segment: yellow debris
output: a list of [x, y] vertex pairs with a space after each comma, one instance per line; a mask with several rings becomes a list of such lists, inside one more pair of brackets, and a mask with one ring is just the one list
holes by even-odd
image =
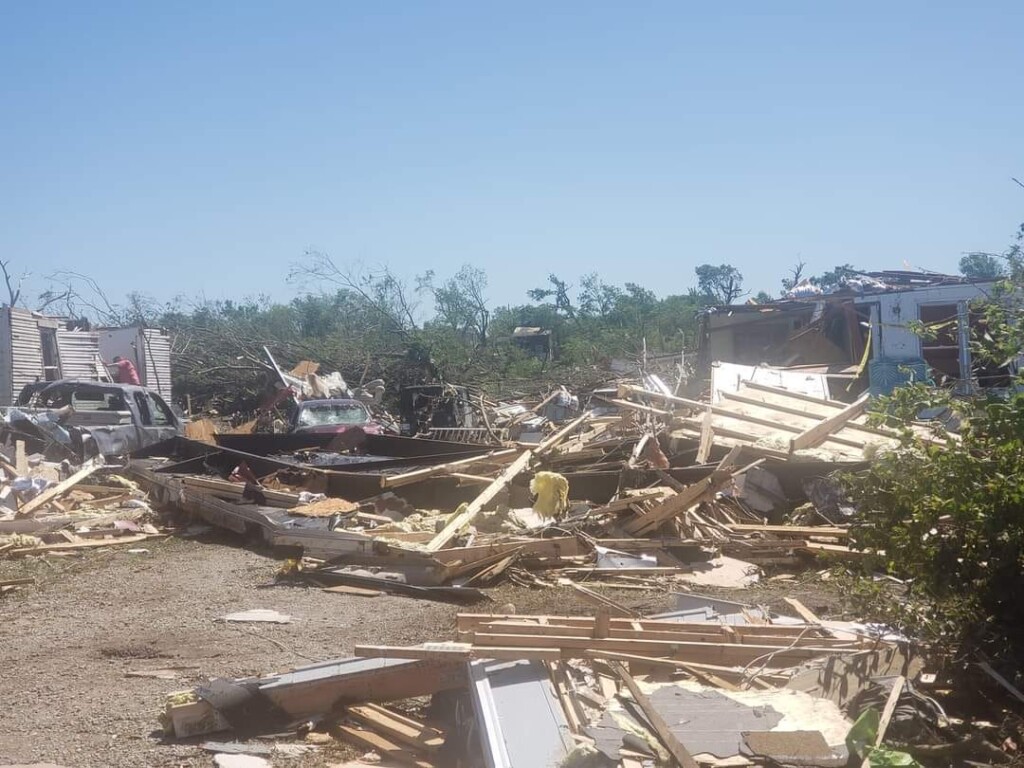
[[530, 490], [537, 497], [533, 507], [534, 511], [538, 514], [545, 517], [556, 517], [562, 514], [568, 507], [568, 499], [569, 485], [567, 479], [559, 473], [542, 471], [536, 473], [530, 484]]

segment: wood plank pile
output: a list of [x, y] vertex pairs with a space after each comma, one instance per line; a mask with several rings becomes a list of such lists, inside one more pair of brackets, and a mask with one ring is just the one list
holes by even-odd
[[[134, 483], [116, 474], [116, 467], [105, 467], [101, 460], [90, 460], [78, 467], [44, 461], [40, 456], [25, 456], [23, 444], [15, 445], [14, 457], [0, 456], [0, 557], [13, 558], [29, 556], [62, 555], [120, 545], [138, 544], [163, 535], [152, 523], [155, 515], [146, 502], [146, 496]], [[19, 584], [5, 583], [3, 593]], [[14, 581], [31, 583], [31, 579]]]
[[[753, 608], [725, 621], [681, 621], [677, 619], [611, 616], [604, 608], [592, 616], [458, 614], [456, 641], [406, 646], [358, 645], [355, 658], [331, 661], [268, 677], [213, 681], [167, 697], [164, 727], [178, 739], [231, 729], [240, 737], [281, 730], [287, 722], [312, 722], [321, 739], [334, 738], [404, 764], [426, 768], [443, 765], [503, 765], [513, 768], [568, 764], [586, 757], [586, 765], [620, 768], [709, 764], [776, 765], [794, 744], [777, 744], [798, 733], [814, 745], [815, 756], [802, 765], [842, 766], [849, 757], [843, 745], [851, 723], [840, 709], [877, 675], [904, 674], [919, 667], [900, 646], [865, 634], [853, 625], [825, 623], [793, 599], [799, 618], [775, 617]], [[423, 710], [422, 696], [432, 696], [432, 705]], [[786, 712], [787, 727], [776, 727]]]
[[[897, 440], [896, 433], [867, 424], [865, 397], [846, 404], [746, 381], [713, 405], [629, 383], [595, 393], [590, 407], [560, 424], [549, 423], [539, 442], [514, 443], [417, 464], [415, 459], [360, 473], [274, 467], [258, 475], [246, 466], [245, 452], [226, 477], [223, 462], [218, 476], [195, 474], [209, 465], [203, 458], [131, 466], [137, 477], [180, 507], [214, 524], [241, 532], [261, 530], [268, 545], [302, 549], [315, 584], [468, 601], [475, 590], [505, 580], [540, 587], [598, 579], [646, 589], [686, 574], [695, 565], [723, 555], [763, 567], [802, 567], [819, 557], [854, 558], [863, 554], [850, 550], [841, 499], [822, 504], [807, 484], [827, 484], [830, 472], [856, 467]], [[434, 509], [406, 501], [432, 499]], [[346, 482], [359, 493], [345, 497]], [[789, 518], [802, 503], [808, 509]]]

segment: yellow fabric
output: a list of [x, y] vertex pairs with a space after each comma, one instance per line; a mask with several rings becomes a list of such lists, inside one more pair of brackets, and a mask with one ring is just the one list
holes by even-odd
[[542, 471], [536, 473], [530, 484], [530, 490], [537, 497], [532, 509], [538, 514], [545, 517], [557, 517], [567, 509], [569, 486], [567, 479], [558, 473]]

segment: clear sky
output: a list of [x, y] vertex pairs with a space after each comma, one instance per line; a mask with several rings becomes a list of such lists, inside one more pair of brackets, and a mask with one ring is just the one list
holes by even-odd
[[467, 262], [487, 268], [494, 303], [519, 302], [552, 271], [569, 279], [597, 270], [607, 282], [638, 281], [662, 295], [683, 292], [694, 283], [693, 267], [704, 262], [735, 264], [751, 289], [778, 290], [779, 279], [799, 257], [817, 272], [846, 261], [867, 269], [919, 267], [953, 272], [963, 251], [1004, 249], [1024, 215], [1024, 192], [1009, 177], [1024, 178], [1024, 2], [1000, 2], [515, 2], [6, 2], [0, 3], [0, 256], [37, 277], [65, 267], [92, 274], [115, 298], [135, 289], [165, 300], [180, 293], [219, 298], [265, 293], [286, 300], [298, 290], [285, 282], [289, 265], [311, 247], [342, 262], [385, 263], [407, 277], [431, 267], [443, 276]]

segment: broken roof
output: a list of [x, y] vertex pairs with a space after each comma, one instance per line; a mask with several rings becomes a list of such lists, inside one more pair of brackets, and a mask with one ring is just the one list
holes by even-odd
[[935, 272], [902, 270], [858, 271], [850, 270], [840, 287], [827, 293], [809, 293], [805, 295], [788, 295], [778, 300], [761, 303], [752, 302], [736, 305], [717, 305], [706, 308], [708, 315], [723, 311], [734, 312], [752, 312], [805, 310], [815, 303], [834, 299], [839, 300], [886, 293], [911, 291], [941, 286], [989, 284], [995, 281], [988, 279], [981, 280]]

